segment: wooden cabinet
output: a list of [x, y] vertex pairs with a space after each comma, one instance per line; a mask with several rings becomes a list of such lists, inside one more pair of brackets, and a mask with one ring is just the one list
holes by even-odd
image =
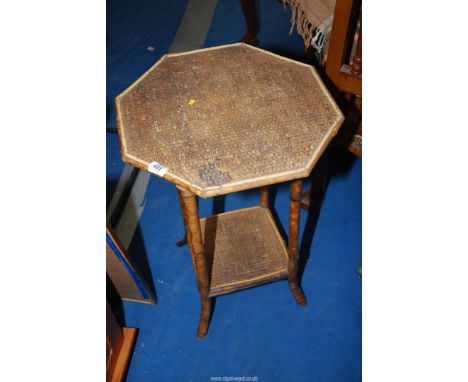
[[120, 327], [108, 301], [106, 301], [106, 380], [109, 382], [114, 382], [123, 381], [125, 376], [128, 363], [133, 349], [134, 343], [136, 339], [137, 329], [133, 328]]

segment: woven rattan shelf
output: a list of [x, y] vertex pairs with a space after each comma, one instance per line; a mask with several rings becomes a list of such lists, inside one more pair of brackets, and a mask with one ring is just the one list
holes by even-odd
[[207, 261], [211, 270], [210, 297], [228, 293], [281, 279], [287, 278], [288, 274], [287, 268], [288, 264], [287, 250], [283, 240], [280, 235], [270, 212], [267, 208], [258, 206], [224, 213], [206, 218], [200, 220], [201, 229]]
[[[302, 180], [307, 177], [340, 127], [344, 118], [313, 67], [285, 58], [264, 50], [243, 44], [233, 44], [194, 51], [165, 55], [132, 85], [116, 98], [117, 124], [124, 161], [174, 183], [178, 188], [186, 234], [201, 300], [201, 316], [197, 334], [199, 338], [206, 336], [212, 309], [212, 297], [285, 278], [297, 303], [305, 306], [306, 298], [299, 286], [297, 278], [299, 221]], [[200, 219], [195, 196], [211, 197], [254, 188], [261, 188], [260, 207], [249, 208]], [[291, 181], [290, 204], [290, 217], [287, 249], [279, 234], [269, 209], [268, 185]]]

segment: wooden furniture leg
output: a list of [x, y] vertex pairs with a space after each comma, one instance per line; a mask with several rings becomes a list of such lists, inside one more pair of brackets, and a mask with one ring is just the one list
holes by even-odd
[[260, 199], [260, 203], [261, 207], [267, 208], [269, 207], [269, 203], [268, 187], [266, 186], [260, 188], [260, 195], [261, 195]]
[[291, 182], [290, 197], [290, 217], [289, 228], [288, 251], [289, 260], [288, 261], [288, 271], [289, 275], [288, 280], [290, 289], [298, 304], [305, 305], [307, 302], [306, 298], [298, 284], [297, 275], [298, 259], [299, 255], [298, 250], [299, 226], [300, 208], [301, 198], [301, 194], [303, 179], [297, 179]]
[[209, 296], [210, 283], [208, 271], [198, 213], [198, 208], [194, 194], [186, 190], [180, 190], [179, 194], [188, 238], [188, 242], [196, 277], [198, 289], [201, 299], [201, 309], [200, 320], [197, 335], [198, 338], [203, 338], [206, 334], [208, 329], [211, 313], [211, 300]]
[[255, 46], [258, 45], [258, 41], [257, 37], [259, 30], [259, 26], [257, 13], [255, 0], [240, 0], [243, 12], [247, 27], [247, 31], [240, 41], [241, 42]]

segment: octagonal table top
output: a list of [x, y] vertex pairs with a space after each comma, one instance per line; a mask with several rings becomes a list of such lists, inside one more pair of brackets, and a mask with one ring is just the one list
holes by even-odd
[[267, 185], [308, 176], [311, 170], [330, 141], [336, 134], [344, 118], [313, 67], [241, 43], [192, 51], [165, 55], [140, 78], [116, 98], [117, 123], [121, 144], [123, 161], [156, 174], [204, 198]]

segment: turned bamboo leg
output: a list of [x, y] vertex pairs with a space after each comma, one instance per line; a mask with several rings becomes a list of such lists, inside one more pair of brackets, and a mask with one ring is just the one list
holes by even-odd
[[290, 216], [289, 229], [288, 252], [288, 269], [289, 275], [288, 280], [290, 289], [298, 304], [305, 305], [307, 302], [306, 298], [298, 285], [297, 277], [298, 257], [299, 257], [298, 250], [299, 226], [300, 207], [301, 197], [301, 192], [303, 180], [302, 179], [298, 179], [291, 182], [290, 199]]
[[259, 24], [256, 6], [256, 0], [240, 0], [243, 12], [247, 27], [247, 30], [241, 41], [242, 42], [253, 45], [257, 45], [258, 41], [257, 37], [259, 30]]
[[188, 241], [196, 276], [198, 289], [201, 299], [201, 308], [200, 321], [197, 334], [198, 339], [205, 336], [208, 329], [211, 313], [211, 300], [209, 297], [209, 284], [210, 284], [201, 231], [197, 205], [195, 195], [186, 190], [180, 190], [179, 194], [188, 236]]
[[268, 187], [266, 186], [260, 188], [260, 195], [261, 195], [260, 199], [260, 203], [261, 207], [267, 208], [269, 207], [268, 194]]

